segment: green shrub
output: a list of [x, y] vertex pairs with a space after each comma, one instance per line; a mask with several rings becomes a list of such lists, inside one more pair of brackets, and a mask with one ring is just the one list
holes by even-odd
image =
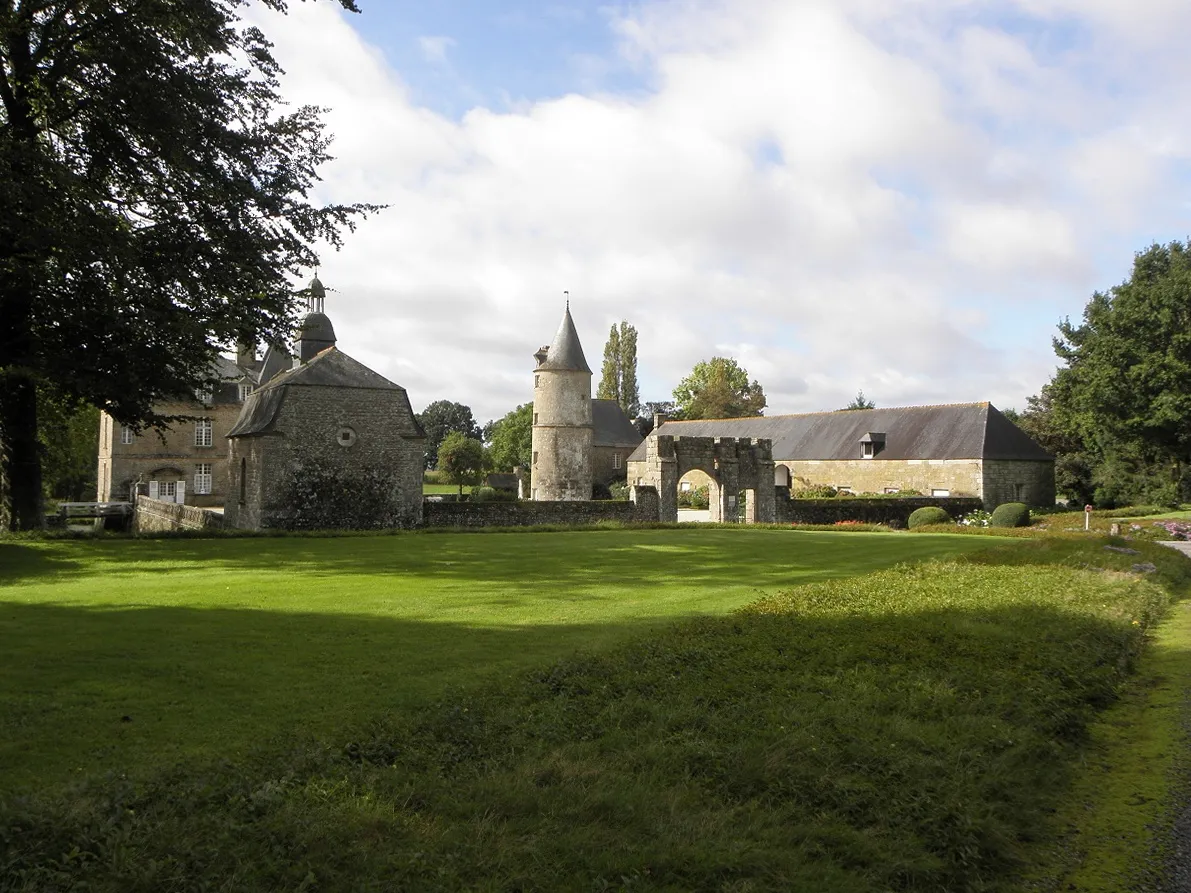
[[791, 497], [797, 499], [833, 498], [838, 494], [836, 488], [829, 485], [812, 485], [799, 488], [792, 492]]
[[705, 510], [709, 508], [709, 489], [706, 485], [679, 492], [677, 498], [677, 505], [681, 508], [689, 508], [699, 510]]
[[611, 499], [615, 501], [629, 501], [630, 497], [630, 488], [626, 481], [616, 481], [609, 485], [609, 490], [611, 495]]
[[1000, 505], [995, 508], [989, 520], [989, 526], [1005, 528], [1020, 527], [1027, 527], [1030, 523], [1030, 514], [1029, 509], [1024, 503], [1012, 502]]
[[908, 518], [908, 528], [913, 529], [922, 526], [951, 523], [951, 517], [943, 508], [936, 506], [927, 506], [915, 510]]

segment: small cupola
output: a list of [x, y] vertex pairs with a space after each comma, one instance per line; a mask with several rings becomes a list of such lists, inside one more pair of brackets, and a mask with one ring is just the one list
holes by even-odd
[[297, 346], [298, 359], [304, 364], [327, 348], [335, 346], [336, 338], [332, 323], [323, 311], [326, 291], [317, 276], [311, 280], [307, 290], [307, 313], [301, 325]]
[[872, 459], [885, 448], [886, 442], [886, 434], [881, 432], [868, 432], [860, 439], [861, 449], [861, 458]]

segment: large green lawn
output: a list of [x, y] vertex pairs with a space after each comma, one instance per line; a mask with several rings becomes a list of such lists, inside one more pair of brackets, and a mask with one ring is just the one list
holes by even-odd
[[495, 534], [416, 534], [362, 537], [0, 542], [0, 791], [108, 772], [135, 774], [186, 758], [241, 754], [291, 734], [336, 735], [379, 716], [427, 705], [457, 686], [498, 678], [579, 650], [601, 650], [650, 626], [697, 614], [720, 614], [795, 584], [867, 572], [903, 561], [972, 551], [986, 545], [979, 537], [684, 529]]

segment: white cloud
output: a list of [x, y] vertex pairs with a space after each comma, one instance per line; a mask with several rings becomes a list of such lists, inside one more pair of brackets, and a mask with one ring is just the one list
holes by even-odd
[[419, 36], [417, 40], [424, 59], [428, 62], [438, 64], [445, 64], [447, 60], [447, 51], [456, 45], [456, 41], [450, 36]]
[[[1050, 336], [1059, 315], [1077, 315], [1096, 281], [1106, 250], [1122, 270], [1133, 251], [1182, 218], [1170, 186], [1191, 155], [1188, 102], [1164, 76], [1184, 63], [1156, 51], [1149, 30], [1129, 31], [1135, 49], [1117, 45], [1114, 73], [1137, 67], [1110, 90], [1088, 75], [1092, 50], [1117, 24], [1106, 0], [1086, 12], [1059, 0], [1019, 0], [1020, 9], [1045, 21], [1076, 18], [1091, 40], [1052, 55], [1019, 29], [1011, 33], [971, 14], [998, 4], [827, 2], [684, 2], [649, 3], [610, 23], [651, 87], [628, 95], [573, 94], [498, 110], [478, 106], [456, 121], [416, 106], [399, 74], [328, 4], [295, 4], [285, 19], [259, 13], [287, 71], [286, 92], [297, 101], [326, 105], [337, 160], [323, 172], [322, 200], [383, 202], [390, 207], [349, 236], [342, 254], [324, 256], [322, 279], [339, 290], [327, 300], [343, 348], [409, 389], [416, 409], [443, 397], [470, 404], [480, 418], [497, 416], [530, 398], [532, 352], [553, 336], [566, 288], [589, 361], [596, 370], [609, 325], [623, 317], [638, 327], [642, 398], [663, 400], [696, 361], [730, 350], [767, 389], [771, 412], [841, 407], [861, 388], [881, 405], [979, 400], [1021, 406], [1051, 369]], [[421, 38], [427, 58], [446, 59], [448, 38]], [[1155, 7], [1174, 22], [1177, 8]]]

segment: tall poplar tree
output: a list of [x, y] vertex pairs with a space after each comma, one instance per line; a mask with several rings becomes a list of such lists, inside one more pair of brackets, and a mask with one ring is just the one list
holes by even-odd
[[[239, 21], [244, 0], [0, 0], [0, 495], [0, 522], [17, 529], [37, 527], [42, 517], [37, 391], [47, 387], [69, 404], [80, 401], [108, 411], [119, 423], [138, 428], [169, 423], [152, 408], [161, 401], [184, 397], [210, 383], [215, 355], [238, 341], [286, 342], [294, 329], [298, 296], [291, 284], [317, 263], [314, 242], [338, 244], [340, 230], [373, 205], [315, 207], [307, 200], [329, 146], [316, 107], [284, 109], [272, 47], [260, 30]], [[286, 0], [258, 0], [263, 6], [284, 11]], [[357, 11], [354, 0], [337, 0], [346, 10]]]
[[640, 411], [637, 377], [637, 329], [623, 320], [612, 326], [605, 347], [600, 381], [597, 391], [597, 398], [615, 400], [631, 419]]

